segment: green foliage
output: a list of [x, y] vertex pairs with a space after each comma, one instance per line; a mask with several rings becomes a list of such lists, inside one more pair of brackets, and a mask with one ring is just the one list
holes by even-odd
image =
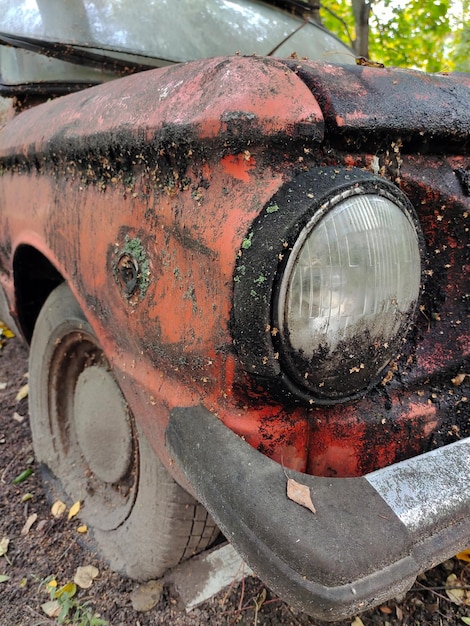
[[462, 8], [460, 16], [458, 17], [454, 35], [454, 49], [452, 58], [455, 64], [455, 70], [463, 72], [470, 72], [470, 0], [464, 0], [462, 3]]
[[449, 18], [450, 0], [409, 0], [404, 7], [394, 6], [391, 0], [386, 0], [385, 9], [391, 9], [391, 17], [386, 21], [381, 21], [375, 13], [372, 22], [372, 34], [370, 44], [371, 55], [386, 58], [388, 62], [392, 61], [394, 65], [405, 67], [414, 67], [432, 72], [444, 70], [449, 62], [444, 58], [446, 44], [452, 32]]
[[49, 576], [39, 582], [39, 590], [45, 587], [49, 594], [50, 602], [42, 607], [49, 616], [53, 616], [57, 618], [57, 624], [65, 624], [77, 626], [108, 626], [108, 622], [96, 615], [88, 601], [80, 602], [75, 596], [77, 592], [77, 586], [73, 583], [67, 583], [58, 589], [57, 584], [53, 576]]
[[[429, 72], [448, 71], [470, 71], [470, 0], [411, 0], [377, 0], [372, 2], [372, 9], [370, 21], [369, 57], [386, 65], [421, 69]], [[323, 0], [320, 15], [325, 26], [334, 32], [345, 42], [352, 46], [355, 39], [355, 27], [351, 0]]]
[[326, 0], [321, 3], [321, 9], [320, 14], [324, 26], [333, 32], [348, 45], [352, 47], [354, 42], [355, 34], [355, 26], [351, 0]]

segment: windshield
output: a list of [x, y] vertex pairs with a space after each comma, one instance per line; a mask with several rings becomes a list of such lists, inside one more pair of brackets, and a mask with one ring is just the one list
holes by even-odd
[[[343, 63], [353, 63], [354, 59], [348, 48], [326, 30], [309, 20], [265, 3], [242, 0], [67, 0], [0, 0], [0, 42], [14, 47], [0, 49], [0, 70], [3, 83], [51, 79], [50, 74], [56, 72], [55, 81], [71, 77], [70, 62], [76, 63], [80, 57], [80, 65], [87, 65], [86, 77], [114, 69], [104, 65], [100, 67], [100, 60], [112, 58], [122, 67], [137, 69], [236, 53], [264, 55], [289, 56], [294, 52], [300, 57]], [[49, 56], [38, 62], [36, 58], [38, 52]], [[75, 80], [83, 70], [72, 72]], [[15, 50], [22, 50], [21, 63]], [[96, 80], [104, 80], [110, 76], [103, 74]]]

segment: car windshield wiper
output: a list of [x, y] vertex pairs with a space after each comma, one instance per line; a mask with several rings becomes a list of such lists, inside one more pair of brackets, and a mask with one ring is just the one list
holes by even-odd
[[[37, 38], [14, 35], [8, 33], [0, 32], [0, 44], [9, 45], [13, 47], [30, 51], [56, 59], [87, 67], [113, 72], [119, 75], [125, 75], [152, 69], [158, 66], [176, 63], [170, 60], [129, 53], [122, 53], [116, 52], [116, 54], [125, 54], [127, 58], [122, 58], [98, 47], [89, 48], [74, 44], [59, 42], [55, 42]], [[138, 58], [139, 62], [128, 58], [128, 56]]]

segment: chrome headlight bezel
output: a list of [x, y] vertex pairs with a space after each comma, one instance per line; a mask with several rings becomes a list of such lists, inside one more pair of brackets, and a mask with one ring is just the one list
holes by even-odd
[[[283, 320], [283, 299], [286, 295], [286, 279], [300, 246], [299, 242], [331, 211], [345, 198], [370, 194], [384, 197], [400, 209], [415, 230], [421, 265], [417, 270], [421, 282], [424, 251], [423, 237], [415, 211], [406, 197], [396, 186], [382, 178], [362, 170], [326, 167], [310, 169], [285, 185], [265, 206], [242, 244], [234, 278], [234, 304], [232, 312], [232, 332], [238, 355], [246, 371], [277, 394], [281, 393], [284, 400], [288, 398], [321, 405], [343, 402], [362, 396], [377, 382], [389, 360], [399, 352], [403, 341], [414, 319], [416, 302], [411, 303], [403, 318], [399, 333], [394, 338], [393, 345], [388, 346], [382, 364], [379, 352], [371, 356], [380, 366], [356, 371], [356, 362], [345, 363], [345, 370], [356, 374], [356, 385], [338, 384], [336, 390], [334, 385], [322, 383], [321, 375], [315, 377], [315, 371], [304, 366], [302, 359], [292, 358], [292, 350]], [[318, 369], [320, 375], [322, 364], [320, 358]]]

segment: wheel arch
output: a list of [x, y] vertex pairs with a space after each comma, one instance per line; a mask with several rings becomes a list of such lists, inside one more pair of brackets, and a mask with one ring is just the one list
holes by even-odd
[[19, 326], [26, 341], [30, 343], [38, 315], [49, 294], [65, 279], [62, 275], [48, 258], [35, 247], [22, 243], [15, 252], [13, 263], [13, 273], [17, 316]]

